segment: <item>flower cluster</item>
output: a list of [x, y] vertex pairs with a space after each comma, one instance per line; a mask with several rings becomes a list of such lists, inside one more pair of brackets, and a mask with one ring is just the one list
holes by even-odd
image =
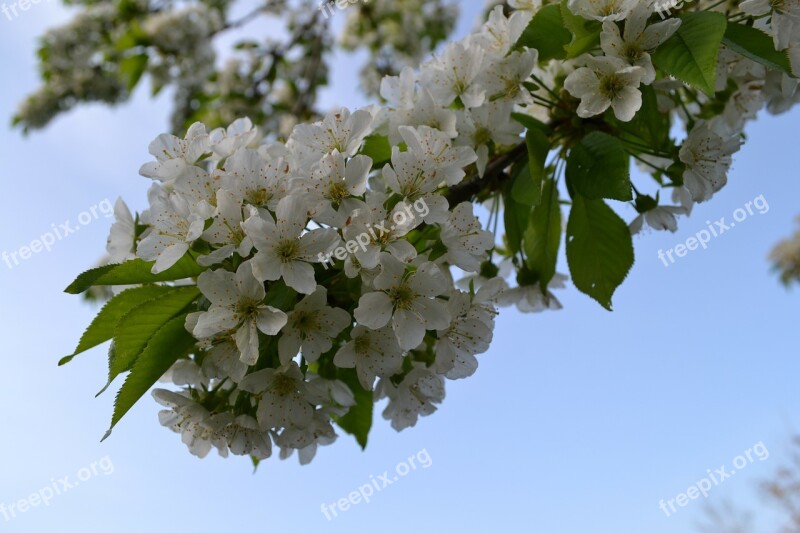
[[127, 96], [124, 84], [117, 74], [106, 67], [96, 51], [104, 37], [104, 29], [113, 21], [114, 9], [104, 4], [80, 14], [67, 25], [50, 31], [43, 37], [40, 55], [48, 60], [41, 68], [42, 74], [48, 81], [48, 87], [33, 94], [23, 103], [14, 122], [24, 122], [31, 128], [43, 127], [58, 113], [72, 107], [77, 101], [90, 100], [113, 104]]
[[[700, 24], [724, 34], [725, 15], [711, 12], [658, 21], [653, 1], [571, 0], [558, 4], [516, 0], [510, 16], [498, 5], [478, 32], [451, 44], [420, 66], [383, 79], [379, 91], [387, 104], [355, 110], [338, 109], [314, 123], [296, 125], [286, 140], [264, 135], [246, 118], [212, 131], [196, 122], [183, 138], [162, 134], [149, 147], [154, 159], [139, 170], [152, 181], [148, 209], [135, 218], [120, 200], [108, 244], [111, 266], [89, 277], [117, 287], [145, 283], [144, 287], [122, 290], [116, 298], [144, 289], [145, 304], [130, 296], [133, 317], [121, 319], [120, 328], [159, 298], [175, 308], [166, 325], [145, 342], [131, 375], [157, 372], [151, 356], [165, 341], [189, 333], [189, 349], [173, 355], [168, 376], [181, 391], [154, 390], [162, 424], [181, 434], [192, 453], [204, 457], [210, 450], [265, 459], [277, 445], [283, 458], [297, 450], [303, 464], [336, 438], [335, 423], [365, 444], [373, 401], [389, 400], [382, 414], [399, 431], [434, 412], [445, 397], [445, 381], [471, 376], [492, 339], [497, 306], [514, 306], [526, 313], [561, 308], [551, 290], [563, 287], [567, 278], [555, 269], [562, 234], [560, 172], [573, 204], [567, 226], [567, 255], [574, 284], [605, 306], [632, 264], [630, 232], [604, 200], [632, 200], [640, 216], [630, 224], [634, 233], [645, 225], [674, 231], [677, 218], [724, 187], [732, 156], [740, 147], [744, 125], [765, 105], [778, 112], [800, 100], [797, 81], [783, 49], [795, 54], [800, 33], [795, 0], [773, 5], [749, 0], [735, 17], [756, 17], [759, 35], [774, 37], [777, 56], [761, 57], [732, 32], [728, 42], [696, 42], [696, 57], [710, 57], [714, 79], [699, 78], [672, 59], [673, 36], [687, 25], [690, 42]], [[680, 205], [664, 206], [632, 184], [627, 167], [632, 156]], [[536, 30], [559, 19], [571, 38], [554, 47]], [[117, 402], [123, 413], [140, 380], [128, 380]], [[670, 137], [673, 116], [686, 124], [687, 135], [680, 144]], [[132, 278], [133, 264], [146, 264], [152, 278]], [[506, 212], [503, 242], [495, 236], [502, 203]], [[489, 210], [488, 222], [477, 218], [473, 197]], [[690, 84], [668, 75], [673, 71], [692, 79]], [[177, 334], [168, 324], [182, 321]], [[175, 288], [174, 299], [160, 290]]]
[[[491, 233], [482, 229], [469, 201], [450, 208], [440, 188], [460, 182], [477, 157], [471, 146], [458, 146], [448, 134], [425, 125], [398, 125], [396, 133], [408, 149], [393, 148], [390, 163], [377, 170], [371, 157], [358, 153], [379, 120], [372, 111], [340, 109], [314, 124], [297, 126], [286, 143], [259, 144], [258, 130], [245, 118], [225, 129], [208, 132], [201, 123], [191, 127], [184, 139], [162, 134], [149, 148], [156, 160], [141, 167], [141, 174], [155, 180], [149, 192], [150, 207], [135, 220], [120, 200], [108, 245], [112, 263], [133, 257], [153, 262], [152, 273], [165, 273], [188, 255], [206, 269], [195, 280], [202, 296], [201, 310], [187, 314], [185, 324], [198, 343], [193, 358], [179, 360], [170, 372], [173, 382], [186, 387], [180, 394], [157, 389], [153, 396], [169, 409], [161, 414], [161, 423], [180, 433], [192, 452], [202, 456], [215, 446], [223, 456], [229, 451], [265, 459], [275, 443], [284, 457], [297, 448], [303, 463], [313, 456], [317, 446], [335, 440], [332, 422], [357, 404], [352, 388], [390, 399], [384, 414], [398, 430], [415, 424], [418, 416], [430, 414], [444, 397], [444, 380], [470, 376], [477, 367], [476, 355], [489, 349], [496, 312], [492, 302], [505, 286], [500, 278], [467, 292], [455, 287], [451, 266], [475, 274], [495, 243]], [[331, 258], [331, 252], [356, 235], [367, 235], [369, 239], [342, 262]]]
[[[676, 215], [690, 214], [693, 203], [707, 201], [726, 184], [733, 154], [740, 149], [745, 125], [766, 105], [773, 112], [784, 111], [800, 100], [797, 77], [800, 73], [800, 2], [792, 0], [778, 4], [749, 0], [741, 4], [739, 15], [746, 14], [758, 16], [755, 26], [772, 36], [777, 50], [786, 52], [791, 60], [791, 73], [772, 70], [725, 46], [719, 51], [713, 88], [716, 94], [712, 97], [669, 77], [657, 79], [651, 56], [682, 24], [678, 17], [649, 23], [658, 4], [651, 1], [633, 2], [571, 0], [569, 5], [574, 12], [584, 17], [603, 22], [600, 37], [602, 55], [585, 56], [578, 63], [586, 63], [569, 74], [564, 83], [564, 88], [581, 101], [576, 113], [583, 118], [598, 115], [610, 107], [620, 121], [630, 121], [643, 105], [639, 86], [652, 85], [658, 99], [658, 112], [674, 115], [685, 123], [688, 134], [677, 153], [682, 182], [672, 187], [672, 197], [678, 206], [661, 206], [649, 196], [640, 194], [635, 205], [641, 214], [630, 226], [637, 233], [645, 223], [654, 229], [676, 231]], [[642, 169], [655, 174], [669, 174], [667, 168], [674, 163], [672, 154], [654, 151], [639, 159]], [[704, 2], [699, 2], [698, 10], [707, 9]], [[722, 109], [710, 112], [711, 108], [722, 105]]]

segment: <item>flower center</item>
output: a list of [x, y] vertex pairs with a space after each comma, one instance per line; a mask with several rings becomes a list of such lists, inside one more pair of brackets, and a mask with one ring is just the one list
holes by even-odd
[[259, 310], [260, 302], [250, 299], [245, 299], [240, 301], [237, 307], [237, 311], [239, 315], [243, 318], [248, 318], [253, 316], [257, 314]]
[[473, 140], [475, 145], [478, 146], [488, 144], [492, 137], [491, 132], [487, 128], [483, 127], [479, 127], [473, 135]]
[[296, 258], [299, 252], [299, 242], [295, 239], [282, 241], [278, 246], [276, 252], [279, 258], [283, 262], [289, 262]]
[[349, 196], [349, 192], [344, 182], [341, 181], [332, 183], [329, 189], [328, 194], [329, 199], [336, 203]]
[[518, 79], [510, 78], [505, 78], [504, 81], [504, 91], [503, 95], [509, 99], [515, 98], [520, 92], [520, 82]]
[[296, 312], [294, 319], [294, 325], [304, 336], [308, 333], [319, 328], [317, 326], [316, 316], [314, 313]]
[[269, 193], [266, 188], [259, 188], [250, 192], [248, 201], [252, 204], [256, 206], [266, 206], [269, 201], [272, 197], [272, 194]]
[[468, 87], [465, 81], [459, 77], [457, 70], [453, 67], [454, 79], [455, 77], [454, 86], [454, 90], [455, 94], [459, 95], [459, 96], [463, 94], [467, 91]]
[[356, 353], [363, 354], [367, 353], [370, 347], [371, 342], [370, 344], [369, 333], [362, 335], [354, 340], [354, 345]]
[[617, 4], [616, 0], [611, 0], [604, 5], [600, 8], [598, 14], [601, 16], [609, 16], [613, 15], [617, 13]]
[[404, 284], [392, 289], [387, 293], [395, 309], [409, 309], [416, 295], [409, 287]]
[[632, 44], [626, 43], [624, 46], [622, 55], [631, 63], [634, 63], [641, 58], [642, 52], [638, 47]]
[[279, 374], [275, 376], [275, 377], [270, 390], [274, 393], [281, 396], [287, 396], [295, 392], [296, 388], [295, 380], [293, 378]]
[[602, 94], [613, 101], [626, 86], [623, 80], [616, 74], [605, 75], [601, 80], [599, 88]]

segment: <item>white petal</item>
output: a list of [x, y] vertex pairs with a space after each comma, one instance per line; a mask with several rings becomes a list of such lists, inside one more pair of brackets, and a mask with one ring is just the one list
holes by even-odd
[[237, 325], [238, 321], [229, 308], [213, 306], [199, 317], [193, 332], [194, 336], [198, 338], [205, 338], [231, 329]]
[[385, 293], [381, 292], [373, 292], [362, 295], [359, 300], [359, 304], [354, 313], [356, 320], [360, 323], [372, 329], [378, 329], [386, 325], [391, 318], [393, 309], [391, 301]]
[[259, 330], [268, 335], [274, 336], [286, 325], [288, 318], [285, 312], [271, 306], [264, 306], [260, 308], [256, 316], [256, 324]]
[[419, 346], [423, 339], [425, 334], [425, 325], [421, 317], [408, 310], [402, 309], [398, 309], [394, 316], [392, 324], [396, 337], [401, 348], [405, 350], [410, 350]]
[[414, 301], [414, 308], [425, 321], [426, 329], [430, 329], [443, 330], [450, 326], [451, 317], [446, 305], [440, 301], [421, 298]]
[[189, 245], [186, 243], [175, 243], [161, 252], [152, 268], [152, 273], [157, 274], [170, 268], [182, 258], [189, 249]]
[[314, 268], [308, 263], [300, 261], [292, 261], [287, 263], [282, 263], [280, 267], [281, 275], [287, 285], [302, 294], [310, 294], [314, 292], [317, 286], [314, 273]]
[[237, 331], [234, 336], [237, 347], [241, 353], [240, 360], [249, 365], [253, 365], [257, 362], [259, 355], [259, 344], [257, 330], [254, 321], [248, 319]]
[[300, 238], [300, 250], [298, 258], [310, 262], [320, 262], [320, 253], [323, 257], [338, 247], [341, 241], [340, 237], [336, 231], [330, 228], [316, 229], [307, 233]]

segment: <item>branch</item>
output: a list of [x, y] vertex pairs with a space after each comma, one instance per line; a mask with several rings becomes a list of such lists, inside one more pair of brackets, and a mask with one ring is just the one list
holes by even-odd
[[521, 142], [510, 151], [498, 157], [489, 164], [482, 178], [475, 175], [450, 188], [445, 196], [451, 206], [467, 201], [472, 201], [477, 194], [483, 191], [493, 192], [501, 189], [510, 177], [504, 170], [527, 154], [527, 148], [525, 142]]
[[237, 20], [233, 21], [229, 21], [224, 24], [220, 30], [214, 33], [220, 33], [230, 29], [237, 29], [247, 24], [264, 13], [266, 13], [269, 9], [273, 7], [272, 2], [268, 1], [263, 5], [253, 10]]

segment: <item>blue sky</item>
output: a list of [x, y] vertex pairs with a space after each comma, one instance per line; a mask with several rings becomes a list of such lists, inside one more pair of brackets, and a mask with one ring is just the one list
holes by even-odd
[[[248, 459], [192, 458], [176, 435], [157, 425], [158, 406], [148, 398], [135, 407], [105, 443], [98, 442], [110, 419], [113, 391], [94, 399], [106, 376], [105, 348], [94, 349], [61, 369], [55, 363], [70, 351], [97, 310], [61, 290], [100, 257], [111, 220], [102, 216], [11, 269], [0, 262], [4, 339], [0, 391], [5, 439], [0, 439], [0, 503], [9, 505], [68, 477], [79, 485], [8, 521], [0, 511], [0, 532], [38, 532], [70, 525], [83, 531], [127, 532], [252, 528], [278, 532], [428, 531], [593, 532], [687, 532], [702, 515], [703, 505], [733, 500], [756, 511], [764, 532], [777, 529], [756, 495], [756, 482], [778, 468], [797, 429], [798, 294], [780, 286], [765, 257], [773, 244], [792, 230], [800, 196], [795, 161], [800, 111], [778, 117], [765, 116], [748, 128], [749, 141], [735, 159], [729, 186], [683, 221], [677, 234], [650, 233], [636, 238], [637, 265], [615, 298], [615, 312], [609, 313], [571, 287], [559, 294], [565, 310], [536, 316], [502, 311], [491, 350], [480, 357], [480, 370], [469, 380], [448, 383], [448, 396], [437, 413], [398, 435], [378, 416], [365, 453], [349, 435], [321, 451], [311, 466], [300, 467], [295, 460], [268, 460], [254, 476]], [[46, 130], [28, 137], [3, 127], [5, 203], [0, 214], [0, 251], [17, 250], [57, 225], [104, 201], [122, 196], [134, 210], [145, 208], [147, 181], [136, 174], [152, 137], [167, 129], [168, 97], [153, 101], [141, 90], [132, 102], [115, 109], [89, 105], [60, 118]], [[0, 78], [6, 81], [0, 104], [0, 117], [10, 118], [17, 103], [38, 85], [34, 64], [35, 37], [69, 16], [55, 3], [41, 2], [12, 21], [0, 17]], [[706, 227], [705, 221], [725, 217], [762, 194], [770, 211], [753, 216], [667, 268], [657, 259], [658, 250], [672, 248]], [[668, 518], [657, 506], [700, 480], [762, 441], [771, 455], [752, 464]], [[320, 509], [375, 479], [425, 449], [431, 466], [417, 469], [329, 522]], [[325, 93], [325, 104], [351, 104], [357, 63], [346, 58], [336, 64], [333, 88]], [[478, 6], [467, 7], [460, 33], [471, 27]]]

